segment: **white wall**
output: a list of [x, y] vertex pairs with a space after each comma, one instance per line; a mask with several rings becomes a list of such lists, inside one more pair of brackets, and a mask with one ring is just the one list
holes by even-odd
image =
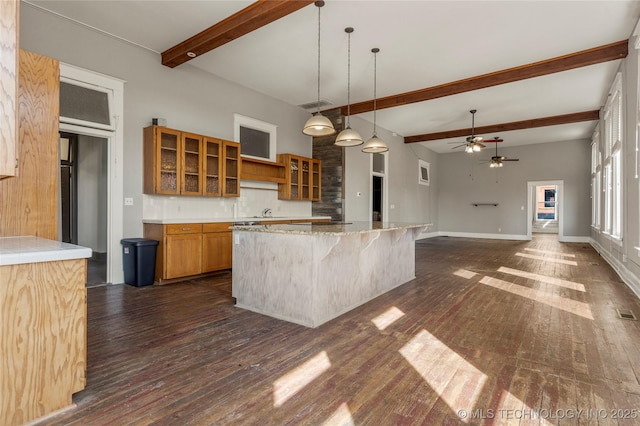
[[[377, 134], [389, 146], [387, 175], [388, 185], [388, 200], [386, 204], [388, 211], [388, 220], [392, 222], [404, 222], [433, 223], [432, 231], [437, 229], [438, 213], [437, 207], [438, 183], [436, 176], [439, 165], [439, 155], [417, 144], [405, 144], [402, 137], [378, 127]], [[346, 148], [345, 163], [345, 221], [367, 221], [371, 219], [371, 176], [372, 162], [371, 155], [361, 152], [362, 146]], [[359, 132], [365, 141], [372, 137], [373, 125], [367, 121], [356, 117], [351, 117], [351, 127]], [[419, 185], [418, 180], [418, 159], [429, 162], [432, 179], [430, 186]], [[390, 209], [390, 205], [395, 205], [395, 209]], [[357, 192], [362, 194], [359, 198]]]
[[[463, 152], [441, 155], [436, 177], [439, 183], [438, 212], [440, 232], [459, 232], [473, 234], [494, 234], [498, 238], [502, 235], [527, 237], [527, 210], [529, 206], [527, 191], [527, 181], [564, 180], [564, 235], [570, 237], [589, 237], [590, 219], [590, 141], [571, 141], [506, 148], [499, 148], [499, 154], [511, 158], [519, 158], [519, 162], [508, 162], [501, 168], [492, 168], [479, 160], [489, 158], [494, 154], [486, 149], [480, 154], [468, 154]], [[488, 206], [473, 206], [472, 203], [497, 203], [498, 207]]]

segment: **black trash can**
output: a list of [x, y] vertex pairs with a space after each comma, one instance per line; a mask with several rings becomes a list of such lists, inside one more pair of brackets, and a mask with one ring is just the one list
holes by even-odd
[[125, 283], [138, 287], [154, 284], [156, 252], [158, 241], [144, 238], [129, 238], [127, 239], [122, 239], [121, 243], [123, 247], [123, 259], [124, 279]]

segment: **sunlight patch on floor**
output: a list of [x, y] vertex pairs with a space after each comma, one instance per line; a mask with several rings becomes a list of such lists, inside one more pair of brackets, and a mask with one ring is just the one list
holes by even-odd
[[400, 318], [406, 314], [403, 311], [394, 306], [383, 313], [372, 319], [372, 321], [379, 330], [383, 330], [390, 325]]
[[494, 419], [498, 420], [497, 424], [533, 424], [543, 426], [549, 426], [555, 424], [549, 421], [549, 410], [543, 410], [536, 408], [533, 409], [526, 404], [507, 390], [502, 390], [498, 409], [494, 411]]
[[554, 285], [578, 291], [585, 292], [586, 290], [584, 285], [580, 283], [570, 281], [548, 276], [538, 274], [520, 270], [504, 267], [500, 267], [497, 271], [509, 274]]
[[346, 403], [342, 403], [339, 407], [322, 425], [325, 426], [354, 426], [355, 423], [351, 415], [350, 409]]
[[537, 260], [542, 260], [546, 262], [557, 263], [565, 264], [575, 266], [577, 266], [577, 262], [569, 260], [552, 258], [548, 257], [532, 255], [531, 254], [521, 253], [520, 254], [519, 252], [514, 255], [518, 256]]
[[326, 352], [322, 351], [312, 358], [289, 372], [274, 382], [273, 388], [274, 402], [274, 407], [279, 407], [303, 388], [330, 368], [331, 364]]
[[530, 288], [506, 281], [486, 276], [480, 280], [480, 283], [524, 297], [550, 306], [592, 320], [594, 319], [588, 304], [559, 296], [554, 294], [550, 294], [540, 289], [534, 289]]
[[573, 254], [558, 252], [553, 251], [536, 249], [530, 248], [524, 248], [524, 250], [544, 254], [549, 254], [561, 256], [570, 257], [575, 258], [575, 254]]
[[451, 409], [454, 413], [473, 407], [481, 395], [487, 376], [435, 337], [425, 330], [422, 330], [401, 348], [399, 352], [412, 366], [429, 385]]
[[470, 279], [477, 275], [475, 272], [470, 271], [463, 269], [459, 269], [453, 273], [455, 275], [466, 279]]

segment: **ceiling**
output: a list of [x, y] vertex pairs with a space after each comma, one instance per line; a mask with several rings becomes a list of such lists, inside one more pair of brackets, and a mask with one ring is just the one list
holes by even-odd
[[[373, 96], [373, 47], [381, 48], [377, 58], [377, 94], [379, 98], [444, 84], [553, 58], [629, 39], [640, 16], [640, 0], [568, 1], [476, 1], [328, 0], [321, 10], [321, 98], [336, 107], [347, 105], [347, 35], [343, 28], [350, 26], [356, 28], [351, 37], [351, 104], [371, 100]], [[621, 60], [614, 60], [571, 70], [377, 111], [377, 125], [404, 137], [472, 127], [470, 109], [477, 109], [475, 120], [476, 127], [596, 110], [603, 106]], [[311, 4], [179, 66], [193, 66], [293, 105], [300, 105], [317, 101], [317, 32], [318, 8]], [[253, 3], [249, 1], [172, 1], [28, 0], [29, 4], [48, 10], [158, 53], [158, 66], [162, 68], [161, 53]], [[596, 121], [582, 122], [479, 135], [488, 139], [498, 136], [505, 140], [500, 147], [591, 138]], [[449, 142], [464, 141], [464, 136], [418, 143], [440, 153], [455, 152]], [[373, 112], [365, 112], [357, 115], [372, 123]], [[362, 134], [365, 141], [372, 135]]]

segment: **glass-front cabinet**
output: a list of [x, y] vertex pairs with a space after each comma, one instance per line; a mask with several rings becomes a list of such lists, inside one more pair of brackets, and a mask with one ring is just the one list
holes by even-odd
[[283, 154], [278, 156], [278, 161], [285, 163], [285, 183], [279, 185], [279, 199], [290, 200], [313, 201], [319, 201], [321, 198], [321, 161], [310, 158], [289, 154]]
[[205, 153], [203, 170], [205, 179], [204, 186], [204, 195], [209, 196], [221, 196], [221, 177], [222, 167], [221, 162], [222, 140], [205, 137], [203, 143]]
[[181, 194], [188, 195], [201, 195], [202, 193], [202, 143], [203, 138], [198, 135], [186, 133], [181, 134], [183, 148], [182, 153], [182, 169]]
[[143, 130], [144, 142], [144, 193], [152, 194], [208, 196], [239, 196], [240, 188], [240, 145], [237, 143], [167, 128], [162, 126], [149, 126]]
[[240, 190], [240, 170], [241, 166], [240, 157], [240, 144], [235, 142], [228, 141], [224, 141], [223, 147], [224, 171], [224, 177], [223, 196], [228, 197], [238, 197]]

